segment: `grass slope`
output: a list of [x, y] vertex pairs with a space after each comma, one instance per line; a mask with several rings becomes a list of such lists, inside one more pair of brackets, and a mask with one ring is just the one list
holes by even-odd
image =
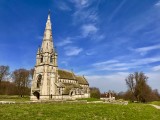
[[144, 104], [136, 104], [122, 105], [102, 104], [95, 104], [65, 103], [51, 103], [49, 104], [10, 104], [0, 105], [0, 120], [54, 120], [104, 120], [159, 120], [160, 118], [160, 110], [158, 110], [151, 106]]
[[156, 105], [160, 106], [160, 101], [155, 101], [153, 102], [150, 103]]
[[0, 101], [10, 101], [21, 102], [30, 101], [30, 100], [29, 96], [19, 97], [21, 96], [15, 95], [0, 95]]

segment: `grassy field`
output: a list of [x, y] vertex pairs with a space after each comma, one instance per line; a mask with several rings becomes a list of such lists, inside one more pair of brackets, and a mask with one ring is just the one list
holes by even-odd
[[[46, 103], [26, 104], [0, 104], [0, 120], [54, 120], [105, 120], [159, 120], [160, 118], [160, 111], [153, 107], [148, 104], [144, 104], [136, 103], [133, 104], [131, 103], [127, 105], [101, 104], [103, 103], [96, 104], [79, 103], [71, 103], [73, 102], [67, 103], [57, 102], [53, 102], [51, 103]], [[20, 97], [15, 95], [15, 96], [0, 95], [0, 101], [13, 101], [20, 102], [29, 101], [29, 97], [27, 95], [23, 98]], [[100, 99], [89, 98], [87, 99], [79, 99], [81, 102], [81, 100], [85, 100], [90, 102], [99, 100]], [[152, 104], [160, 105], [160, 101], [154, 101], [156, 102], [152, 102]]]
[[160, 101], [155, 101], [153, 102], [150, 103], [156, 105], [160, 106]]
[[30, 100], [29, 96], [19, 97], [21, 96], [15, 95], [10, 95], [12, 96], [6, 95], [0, 95], [0, 101], [11, 101], [20, 102], [29, 101]]
[[0, 120], [159, 120], [160, 118], [160, 110], [158, 110], [151, 106], [146, 104], [133, 104], [123, 105], [103, 104], [96, 104], [76, 103], [48, 103], [46, 104], [42, 103], [44, 104], [8, 104], [0, 105]]
[[86, 100], [87, 102], [98, 101], [102, 101], [102, 100], [95, 98], [82, 98], [80, 99], [76, 99], [79, 100]]

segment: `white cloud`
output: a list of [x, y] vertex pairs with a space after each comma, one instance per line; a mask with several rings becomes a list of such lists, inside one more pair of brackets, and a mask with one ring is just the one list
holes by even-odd
[[155, 71], [160, 71], [160, 65], [152, 67], [152, 70]]
[[147, 52], [158, 49], [160, 49], [160, 44], [156, 45], [150, 46], [147, 47], [144, 47], [133, 49], [134, 51], [138, 52], [142, 55], [148, 54], [147, 53]]
[[159, 56], [157, 57], [148, 58], [140, 59], [134, 59], [126, 62], [124, 61], [120, 62], [122, 61], [112, 60], [110, 60], [102, 62], [94, 63], [93, 65], [96, 69], [101, 70], [107, 70], [120, 71], [124, 71], [129, 70], [135, 68], [139, 68], [143, 66], [145, 66], [152, 63], [159, 62], [160, 62], [160, 58]]
[[[116, 72], [118, 73], [114, 73], [106, 75], [93, 75], [85, 76], [89, 82], [91, 88], [92, 87], [98, 87], [101, 91], [102, 92], [108, 91], [109, 90], [113, 90], [117, 92], [124, 91], [124, 93], [127, 89], [126, 83], [125, 82], [125, 78], [131, 73], [125, 72]], [[148, 72], [146, 73], [145, 73], [149, 78], [147, 82], [148, 82], [149, 86], [151, 86], [152, 89], [158, 89], [160, 93], [160, 88], [158, 83], [160, 83], [160, 76], [159, 72]]]
[[153, 88], [151, 89], [158, 89], [160, 93], [160, 85], [156, 83], [160, 83], [160, 76], [159, 72], [149, 72], [145, 74], [150, 78], [148, 80], [148, 84]]
[[70, 0], [70, 2], [74, 3], [74, 4], [77, 9], [81, 9], [85, 7], [88, 7], [91, 2], [90, 0]]
[[62, 61], [61, 64], [65, 65], [67, 67], [68, 66], [68, 62], [66, 61]]
[[60, 5], [58, 6], [60, 10], [67, 11], [71, 11], [71, 9], [66, 3], [62, 2], [58, 4]]
[[[87, 37], [88, 36], [93, 40], [96, 42], [98, 42], [104, 39], [105, 38], [104, 34], [103, 34], [97, 31], [100, 29], [96, 26], [100, 21], [99, 16], [97, 11], [100, 3], [101, 2], [103, 1], [99, 0], [70, 0], [70, 2], [74, 3], [75, 8], [76, 8], [74, 13], [73, 14], [73, 24], [76, 25], [80, 25], [80, 23], [82, 27], [81, 28], [82, 31], [81, 32], [83, 37]], [[97, 4], [93, 6], [95, 7], [92, 7], [92, 4]]]
[[96, 53], [92, 48], [90, 51], [89, 49], [86, 53], [87, 56], [90, 56], [96, 54]]
[[156, 6], [160, 6], [160, 1], [159, 1], [154, 5]]
[[[71, 0], [69, 1], [75, 4], [73, 4], [75, 7], [76, 8], [74, 13], [73, 14], [73, 24], [76, 25], [79, 23], [84, 23], [82, 24], [86, 23], [91, 22], [96, 22], [100, 19], [98, 19], [97, 8], [99, 4], [99, 0], [98, 1], [96, 0]], [[95, 7], [90, 6], [94, 3], [98, 5], [96, 7], [94, 6]]]
[[160, 62], [160, 56], [157, 56], [148, 58], [141, 59], [137, 59], [131, 60], [131, 63], [133, 63], [133, 65], [143, 65], [157, 62]]
[[74, 56], [80, 54], [80, 52], [84, 51], [82, 50], [84, 49], [80, 48], [72, 46], [73, 47], [69, 46], [71, 47], [67, 47], [63, 48], [65, 49], [65, 55], [70, 56]]
[[125, 72], [127, 73], [123, 72], [117, 72], [119, 73], [115, 73], [107, 75], [94, 75], [86, 76], [87, 80], [89, 81], [90, 87], [96, 87], [100, 88], [101, 92], [104, 92], [109, 90], [113, 90], [117, 92], [124, 91], [128, 90], [127, 89], [127, 87], [125, 83], [125, 79], [128, 75], [130, 73]]
[[[150, 41], [154, 39], [152, 38], [155, 38], [156, 34], [155, 32], [149, 35], [148, 39], [147, 40], [147, 36], [144, 34], [147, 32], [154, 31], [154, 30], [159, 28], [159, 9], [155, 8], [156, 7], [151, 7], [151, 8], [146, 10], [146, 11], [141, 14], [138, 14], [133, 17], [129, 20], [125, 21], [127, 22], [127, 25], [123, 27], [122, 31], [128, 34], [129, 35], [133, 35], [139, 33], [137, 34], [141, 33], [142, 37], [144, 35], [146, 36], [144, 40], [146, 41], [149, 40]], [[144, 32], [140, 31], [142, 30], [146, 30]], [[154, 28], [153, 26], [154, 24]], [[157, 32], [159, 32], [158, 30]], [[153, 40], [155, 41], [157, 40]], [[158, 6], [158, 3], [157, 4]]]
[[79, 9], [81, 10], [76, 10], [73, 15], [73, 24], [82, 23], [90, 22], [93, 23], [91, 22], [95, 23], [99, 20], [98, 16], [96, 12], [92, 12], [91, 10], [86, 10], [88, 11], [81, 9], [83, 10]]
[[117, 14], [125, 3], [127, 1], [125, 0], [121, 0], [121, 2], [113, 12], [109, 19], [110, 22]]
[[62, 41], [58, 43], [57, 46], [64, 46], [68, 44], [71, 44], [72, 42], [70, 37], [65, 38], [67, 39], [61, 40], [59, 41]]
[[98, 29], [95, 25], [91, 24], [85, 24], [87, 25], [83, 25], [81, 29], [82, 29], [82, 34], [85, 38], [86, 37], [93, 34], [97, 33]]
[[95, 63], [92, 65], [95, 66], [104, 65], [109, 64], [118, 63], [120, 61], [116, 60], [109, 60], [107, 61]]
[[[92, 70], [94, 70], [94, 68], [89, 70], [84, 71], [80, 71], [79, 74], [87, 75], [84, 77], [86, 77], [90, 85], [90, 87], [98, 87], [101, 91], [102, 92], [108, 91], [109, 90], [113, 90], [117, 92], [124, 91], [124, 93], [127, 89], [127, 88], [125, 80], [125, 78], [131, 73], [127, 72], [117, 72], [113, 73], [113, 72], [106, 75], [102, 74], [104, 75], [100, 75], [93, 73], [96, 72]], [[157, 72], [149, 71], [151, 72], [146, 72], [145, 75], [147, 75], [149, 78], [147, 82], [148, 82], [149, 86], [151, 86], [152, 89], [158, 89], [160, 93], [160, 88], [159, 84], [156, 83], [160, 83], [160, 75], [158, 71]]]
[[86, 5], [87, 4], [89, 0], [79, 0], [81, 5]]
[[98, 35], [97, 38], [99, 40], [101, 40], [105, 38], [105, 35], [101, 34], [102, 35]]

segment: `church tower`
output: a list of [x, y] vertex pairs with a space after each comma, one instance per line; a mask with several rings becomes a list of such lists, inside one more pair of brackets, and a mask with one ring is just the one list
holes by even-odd
[[56, 94], [56, 88], [55, 84], [58, 80], [58, 73], [57, 58], [57, 54], [54, 48], [52, 32], [51, 22], [50, 17], [50, 12], [49, 12], [44, 33], [43, 41], [41, 47], [39, 48], [38, 49], [36, 57], [36, 64], [34, 69], [34, 73], [32, 82], [31, 91], [31, 100], [38, 100], [36, 99], [44, 100], [48, 100], [53, 97], [51, 96]]

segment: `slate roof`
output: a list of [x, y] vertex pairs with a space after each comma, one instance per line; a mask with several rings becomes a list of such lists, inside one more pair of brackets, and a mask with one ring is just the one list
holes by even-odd
[[77, 79], [79, 84], [88, 85], [89, 85], [89, 84], [85, 78], [83, 77], [85, 76], [76, 76], [76, 80]]
[[71, 71], [61, 70], [59, 68], [58, 72], [59, 78], [62, 79], [76, 80], [75, 77], [74, 73], [70, 72]]
[[60, 79], [65, 79], [78, 81], [79, 84], [85, 85], [89, 85], [89, 84], [85, 78], [84, 76], [76, 76], [73, 72], [64, 70], [60, 70], [59, 68], [58, 73]]

